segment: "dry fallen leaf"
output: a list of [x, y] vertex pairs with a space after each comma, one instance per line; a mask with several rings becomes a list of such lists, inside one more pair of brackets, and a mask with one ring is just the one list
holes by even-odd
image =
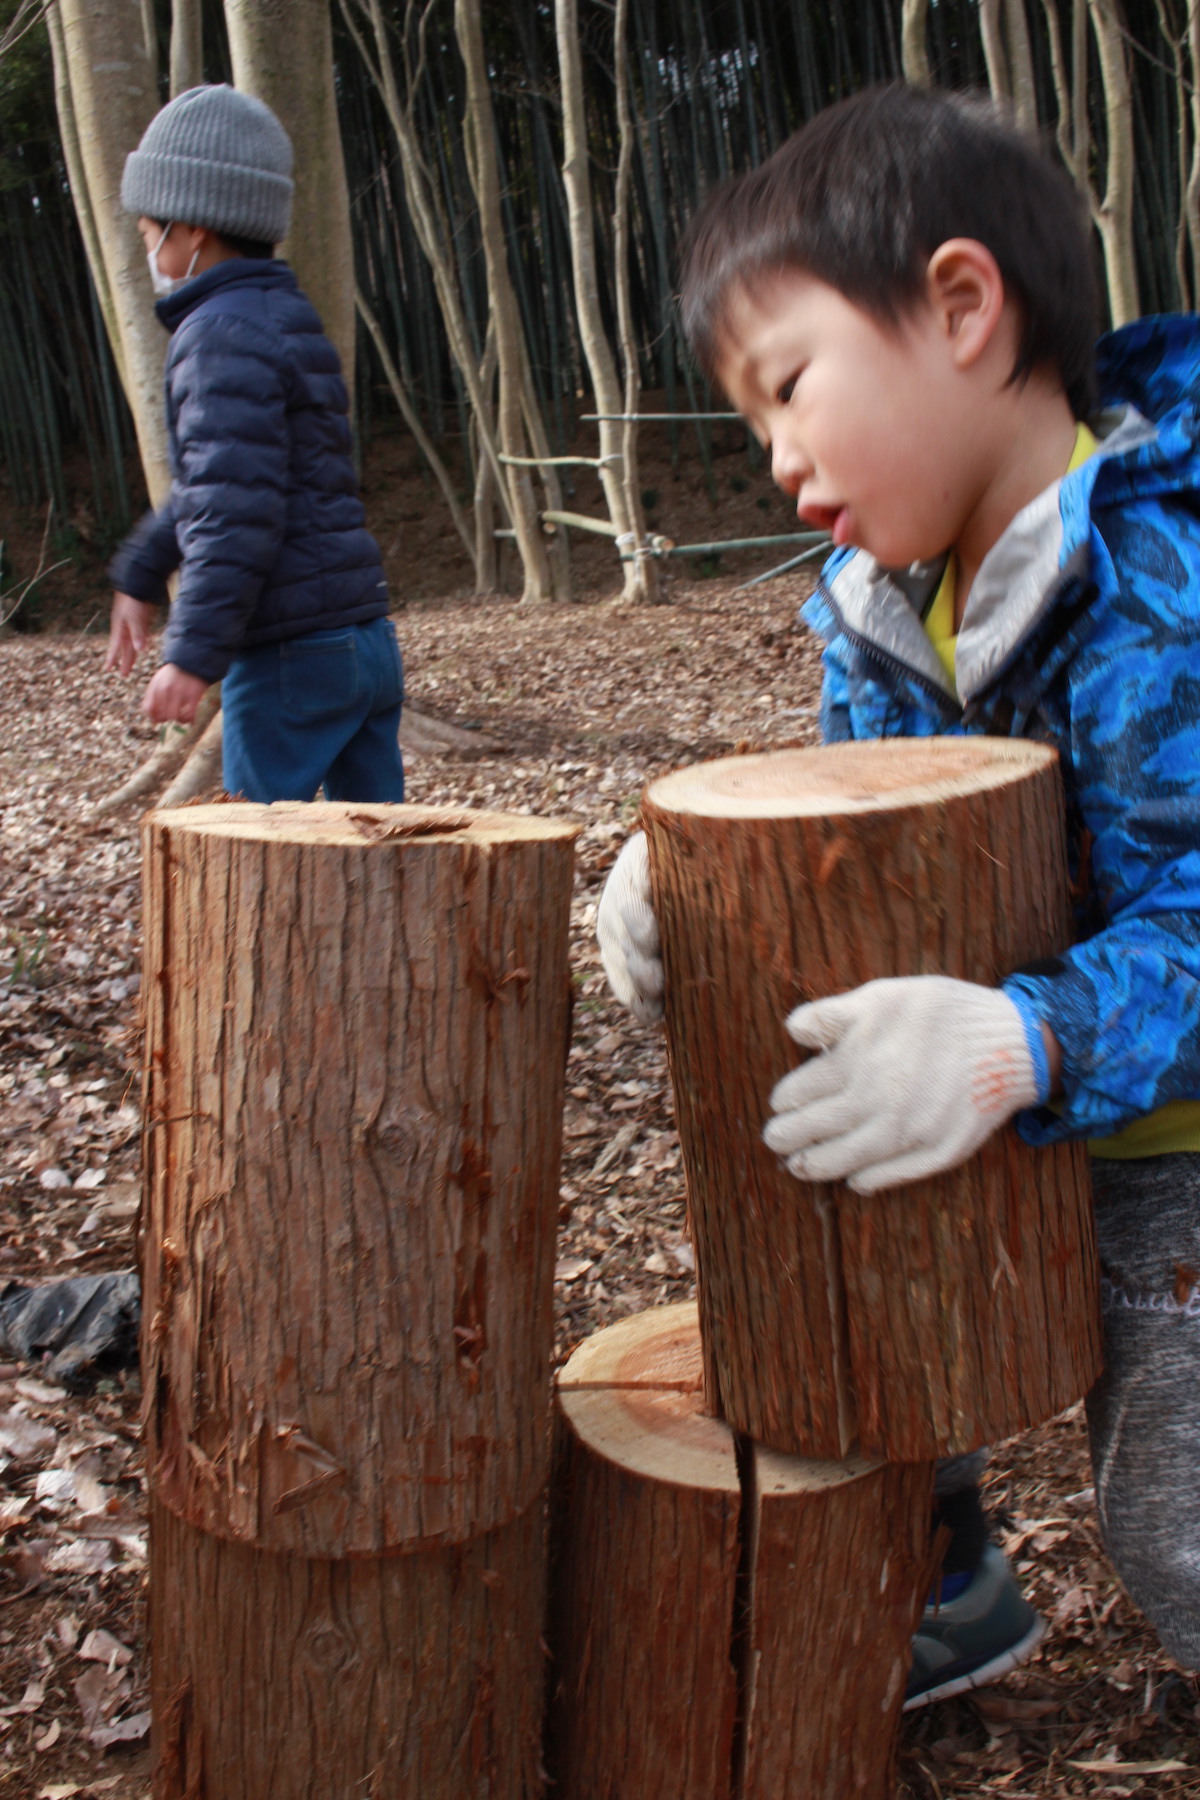
[[147, 1710], [108, 1725], [89, 1731], [88, 1736], [91, 1742], [102, 1748], [120, 1742], [137, 1742], [148, 1735], [152, 1720], [151, 1712]]
[[100, 1662], [110, 1669], [124, 1665], [132, 1660], [132, 1651], [111, 1633], [103, 1629], [90, 1632], [78, 1649], [78, 1655], [84, 1660]]
[[61, 1721], [56, 1717], [43, 1735], [35, 1739], [35, 1749], [40, 1753], [47, 1751], [57, 1743], [62, 1733]]
[[0, 1451], [19, 1461], [30, 1460], [54, 1448], [57, 1443], [57, 1434], [52, 1428], [34, 1422], [22, 1413], [13, 1409], [0, 1416]]

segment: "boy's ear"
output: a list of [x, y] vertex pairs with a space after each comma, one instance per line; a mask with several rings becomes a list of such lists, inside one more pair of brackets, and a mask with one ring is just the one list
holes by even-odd
[[981, 242], [967, 238], [953, 238], [940, 245], [930, 258], [926, 278], [928, 297], [948, 341], [957, 367], [972, 367], [991, 343], [1005, 311], [1006, 296], [1003, 278], [993, 253]]

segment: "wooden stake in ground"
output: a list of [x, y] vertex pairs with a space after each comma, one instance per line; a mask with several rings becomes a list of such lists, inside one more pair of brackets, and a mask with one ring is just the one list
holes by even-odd
[[793, 1006], [882, 976], [939, 973], [992, 985], [1016, 968], [1062, 949], [1069, 936], [1062, 797], [1055, 753], [1026, 741], [958, 737], [841, 745], [725, 760], [678, 772], [650, 785], [643, 807], [666, 971], [667, 1035], [690, 1199], [710, 1401], [736, 1428], [783, 1451], [838, 1457], [856, 1441], [867, 1454], [902, 1462], [964, 1451], [1038, 1423], [1082, 1395], [1100, 1369], [1097, 1279], [1086, 1156], [1080, 1144], [1033, 1150], [1006, 1127], [960, 1170], [892, 1192], [860, 1197], [844, 1186], [799, 1184], [760, 1141], [771, 1086], [798, 1058], [782, 1024]]
[[809, 1800], [891, 1800], [894, 1741], [910, 1659], [912, 1630], [928, 1587], [932, 1465], [872, 1465], [858, 1457], [836, 1464], [785, 1457], [746, 1444], [705, 1411], [697, 1309], [687, 1303], [655, 1309], [600, 1332], [578, 1350], [559, 1376], [560, 1447], [552, 1507], [555, 1540], [550, 1611], [554, 1680], [547, 1758], [559, 1800], [781, 1800], [792, 1795]]
[[544, 1485], [562, 1085], [567, 1031], [567, 929], [574, 828], [524, 817], [417, 807], [227, 804], [148, 814], [144, 827], [146, 906], [146, 1201], [142, 1245], [147, 1472], [156, 1500], [195, 1526], [263, 1548], [331, 1558], [464, 1539], [523, 1513]]

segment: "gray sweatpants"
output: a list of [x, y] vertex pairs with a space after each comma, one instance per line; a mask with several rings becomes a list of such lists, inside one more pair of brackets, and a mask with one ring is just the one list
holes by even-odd
[[1106, 1369], [1086, 1400], [1098, 1514], [1107, 1551], [1126, 1589], [1156, 1629], [1168, 1654], [1189, 1668], [1200, 1669], [1200, 1153], [1187, 1152], [1128, 1162], [1092, 1161], [1098, 1243], [1101, 1262]]

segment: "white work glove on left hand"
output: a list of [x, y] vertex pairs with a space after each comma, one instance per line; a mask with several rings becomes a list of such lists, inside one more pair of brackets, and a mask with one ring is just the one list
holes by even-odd
[[599, 947], [606, 974], [616, 998], [646, 1024], [662, 1019], [664, 982], [658, 926], [652, 907], [647, 843], [644, 833], [638, 832], [626, 842], [605, 884], [598, 907], [596, 925]]
[[937, 975], [875, 980], [853, 991], [798, 1007], [784, 1022], [795, 1042], [821, 1052], [777, 1082], [769, 1100], [774, 1116], [764, 1128], [764, 1139], [797, 1177], [811, 1181], [844, 1180], [862, 1194], [918, 1180], [961, 1164], [1017, 1110], [1037, 1104], [1049, 1087], [1044, 1054], [1037, 1067], [1019, 1008], [1002, 991]]

